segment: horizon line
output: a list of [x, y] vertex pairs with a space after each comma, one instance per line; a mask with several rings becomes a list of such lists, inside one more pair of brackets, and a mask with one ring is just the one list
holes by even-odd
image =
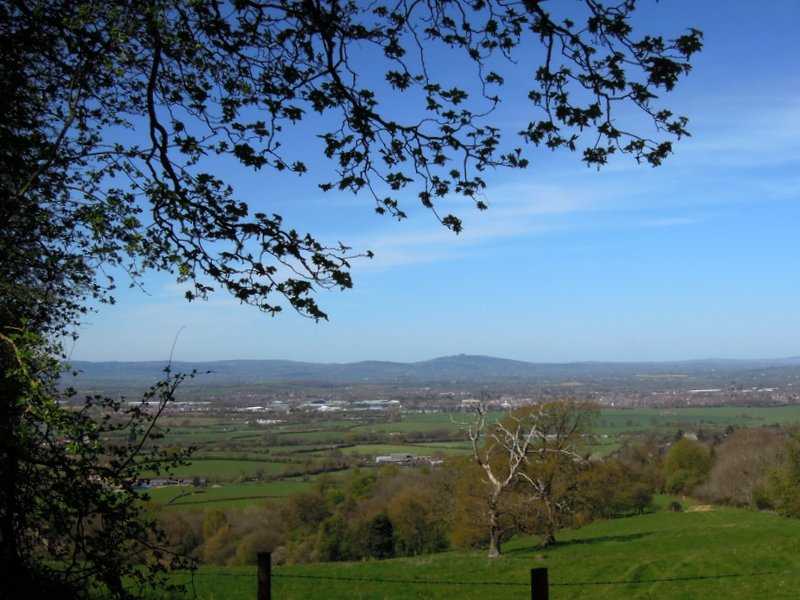
[[560, 361], [546, 361], [528, 360], [484, 354], [475, 354], [460, 353], [435, 356], [431, 358], [407, 361], [380, 359], [365, 359], [340, 362], [281, 358], [227, 358], [192, 360], [149, 359], [127, 360], [102, 360], [80, 359], [66, 360], [63, 364], [84, 363], [106, 363], [110, 364], [133, 363], [209, 363], [232, 362], [280, 362], [303, 363], [325, 365], [349, 365], [370, 362], [402, 364], [416, 364], [451, 358], [478, 358], [500, 360], [538, 365], [568, 365], [591, 364], [657, 364], [703, 362], [770, 362], [800, 360], [800, 355], [794, 355], [774, 357], [729, 358], [713, 357], [649, 360], [630, 360], [596, 359]]

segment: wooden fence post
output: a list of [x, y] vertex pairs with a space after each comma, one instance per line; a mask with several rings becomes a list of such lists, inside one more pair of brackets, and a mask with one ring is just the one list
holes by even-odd
[[531, 570], [531, 600], [549, 600], [549, 593], [548, 572], [547, 568], [535, 568]]
[[271, 553], [267, 552], [263, 552], [257, 554], [258, 564], [258, 581], [257, 600], [271, 600]]

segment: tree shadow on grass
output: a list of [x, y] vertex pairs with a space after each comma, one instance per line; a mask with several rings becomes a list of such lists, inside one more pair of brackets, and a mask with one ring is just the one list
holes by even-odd
[[600, 536], [589, 538], [558, 541], [554, 544], [548, 547], [544, 548], [537, 544], [533, 544], [515, 548], [504, 552], [507, 556], [514, 556], [519, 557], [519, 555], [534, 552], [538, 552], [547, 551], [559, 548], [578, 545], [588, 545], [600, 543], [615, 542], [629, 542], [638, 540], [653, 534], [653, 532], [642, 532], [622, 535]]

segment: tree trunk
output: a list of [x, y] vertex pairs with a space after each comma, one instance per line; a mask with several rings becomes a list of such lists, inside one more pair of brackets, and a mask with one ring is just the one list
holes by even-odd
[[13, 592], [18, 586], [23, 574], [23, 570], [18, 546], [17, 529], [18, 508], [17, 504], [19, 467], [16, 444], [18, 412], [16, 405], [21, 391], [17, 381], [10, 374], [14, 356], [5, 345], [0, 348], [0, 480], [0, 544], [0, 579], [7, 592]]
[[545, 522], [545, 530], [542, 536], [541, 547], [544, 548], [552, 546], [556, 543], [555, 533], [557, 529], [556, 514], [550, 501], [546, 500], [544, 502], [546, 511]]
[[489, 502], [489, 545], [488, 558], [496, 558], [500, 556], [501, 550], [501, 533], [499, 521], [499, 513], [496, 499], [492, 498]]

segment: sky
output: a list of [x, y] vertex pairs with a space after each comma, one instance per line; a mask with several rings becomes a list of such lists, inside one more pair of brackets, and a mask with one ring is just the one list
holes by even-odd
[[[68, 349], [73, 360], [160, 360], [168, 358], [175, 340], [175, 360], [282, 359], [328, 362], [375, 360], [412, 361], [459, 353], [482, 354], [539, 362], [658, 360], [800, 356], [800, 73], [795, 60], [800, 54], [800, 2], [793, 0], [706, 2], [642, 0], [636, 19], [643, 31], [678, 32], [691, 25], [704, 31], [705, 49], [693, 59], [693, 71], [663, 103], [689, 118], [692, 137], [677, 143], [674, 155], [658, 168], [636, 164], [631, 158], [616, 160], [600, 171], [585, 167], [578, 155], [528, 149], [531, 164], [526, 170], [493, 172], [488, 178], [488, 211], [479, 212], [460, 199], [446, 199], [443, 206], [464, 219], [464, 232], [457, 237], [407, 198], [408, 219], [401, 222], [375, 215], [370, 198], [317, 190], [326, 168], [317, 141], [301, 129], [287, 146], [310, 164], [313, 172], [303, 177], [266, 172], [250, 173], [229, 164], [217, 165], [255, 210], [282, 214], [289, 225], [330, 242], [341, 240], [359, 250], [372, 249], [376, 258], [353, 263], [353, 290], [320, 292], [316, 298], [330, 320], [318, 323], [286, 311], [274, 319], [219, 293], [206, 302], [185, 302], [182, 287], [166, 274], [148, 274], [143, 289], [120, 290], [115, 306], [104, 306], [86, 319], [77, 342]], [[495, 117], [509, 137], [530, 119], [522, 61], [506, 83], [507, 99]], [[465, 76], [453, 66], [452, 77]]]

